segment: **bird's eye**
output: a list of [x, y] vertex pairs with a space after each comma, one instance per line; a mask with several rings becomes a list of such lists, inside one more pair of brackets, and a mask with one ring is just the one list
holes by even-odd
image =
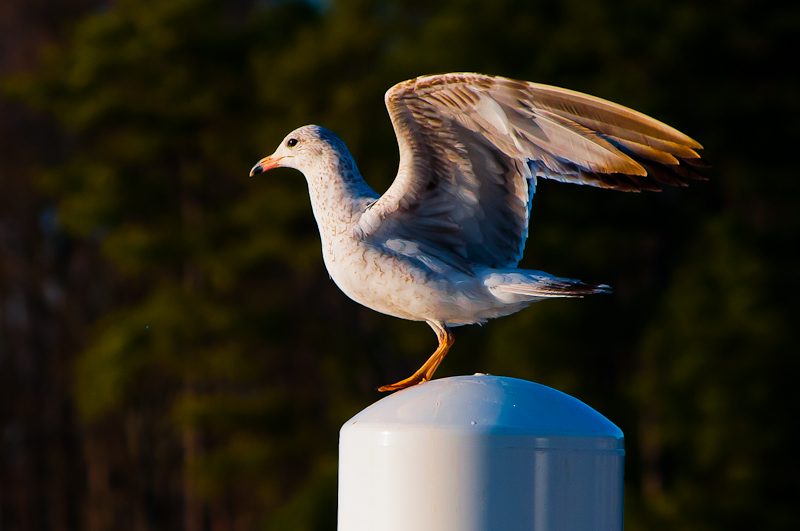
[[298, 142], [299, 141], [295, 138], [291, 138], [287, 141], [287, 145], [290, 147], [294, 147]]

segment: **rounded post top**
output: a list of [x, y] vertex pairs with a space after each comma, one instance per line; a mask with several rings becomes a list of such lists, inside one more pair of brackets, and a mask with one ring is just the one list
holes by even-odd
[[490, 434], [523, 435], [552, 438], [557, 437], [602, 438], [613, 447], [624, 448], [623, 433], [619, 428], [595, 410], [576, 398], [544, 385], [515, 378], [478, 374], [471, 376], [463, 376], [437, 379], [392, 394], [366, 408], [344, 424], [342, 431], [352, 428], [383, 425], [394, 430], [417, 428]]
[[442, 378], [414, 386], [388, 396], [365, 409], [344, 424], [340, 432], [339, 503], [339, 529], [350, 531], [496, 531], [525, 531], [537, 529], [622, 531], [624, 442], [620, 429], [582, 401], [546, 386], [519, 379], [486, 375]]

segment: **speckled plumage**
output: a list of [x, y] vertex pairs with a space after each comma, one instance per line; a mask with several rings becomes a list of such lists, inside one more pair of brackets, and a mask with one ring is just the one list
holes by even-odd
[[449, 327], [482, 322], [516, 312], [535, 301], [551, 297], [576, 297], [608, 290], [606, 286], [591, 285], [537, 271], [517, 269], [527, 237], [531, 201], [538, 177], [629, 191], [658, 190], [661, 184], [685, 185], [688, 178], [700, 178], [690, 167], [704, 165], [695, 151], [702, 146], [678, 131], [637, 112], [597, 98], [559, 88], [476, 74], [450, 74], [418, 78], [395, 85], [386, 93], [386, 102], [400, 145], [400, 167], [394, 184], [381, 197], [364, 182], [345, 143], [329, 130], [312, 124], [289, 133], [274, 154], [257, 163], [250, 175], [279, 166], [299, 169], [307, 179], [312, 207], [320, 233], [325, 264], [334, 282], [349, 298], [376, 311], [405, 319], [429, 322], [439, 338], [440, 347], [414, 376], [383, 390], [401, 389], [429, 379], [453, 341]]

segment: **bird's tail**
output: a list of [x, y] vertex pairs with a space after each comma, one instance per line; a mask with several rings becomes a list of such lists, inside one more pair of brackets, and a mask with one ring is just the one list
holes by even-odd
[[543, 272], [530, 270], [515, 270], [514, 272], [504, 273], [493, 273], [485, 278], [484, 285], [497, 297], [508, 302], [516, 302], [521, 298], [539, 299], [564, 297], [577, 298], [598, 293], [608, 293], [612, 291], [608, 285], [587, 283], [579, 280], [556, 277]]

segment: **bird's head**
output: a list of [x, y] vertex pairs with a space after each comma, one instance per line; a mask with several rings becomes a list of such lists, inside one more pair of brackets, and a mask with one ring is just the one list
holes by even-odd
[[338, 136], [325, 128], [315, 125], [307, 125], [297, 129], [286, 136], [273, 154], [262, 159], [251, 169], [250, 176], [264, 172], [274, 168], [283, 167], [296, 169], [304, 173], [322, 168], [326, 166], [334, 166], [340, 163], [341, 158], [350, 159], [349, 153], [345, 145]]

